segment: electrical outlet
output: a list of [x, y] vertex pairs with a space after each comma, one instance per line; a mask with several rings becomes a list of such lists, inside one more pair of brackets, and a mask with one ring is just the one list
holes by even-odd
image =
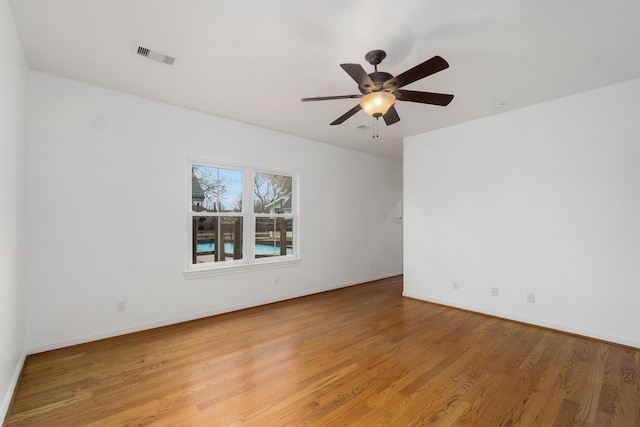
[[118, 312], [122, 312], [126, 311], [127, 307], [126, 302], [125, 300], [119, 300], [121, 301], [117, 301], [117, 310]]
[[459, 290], [459, 283], [457, 282], [453, 282], [452, 286], [453, 290]]
[[275, 286], [279, 286], [279, 278], [275, 278], [274, 280], [274, 284]]
[[533, 293], [527, 293], [527, 302], [530, 303], [535, 303], [535, 294]]
[[498, 288], [494, 287], [492, 288], [491, 289], [491, 296], [494, 297], [498, 297]]

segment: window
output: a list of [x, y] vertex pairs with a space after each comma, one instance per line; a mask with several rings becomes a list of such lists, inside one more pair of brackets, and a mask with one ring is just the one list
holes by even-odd
[[254, 195], [253, 206], [255, 218], [255, 257], [287, 256], [293, 254], [293, 228], [292, 203], [292, 188], [293, 180], [291, 176], [262, 173], [253, 173], [253, 189]]
[[295, 174], [261, 170], [252, 167], [223, 165], [200, 161], [189, 161], [188, 189], [190, 193], [188, 208], [187, 259], [186, 274], [197, 272], [196, 276], [211, 274], [221, 271], [230, 272], [230, 267], [245, 268], [265, 267], [270, 264], [299, 260], [297, 229], [297, 180]]

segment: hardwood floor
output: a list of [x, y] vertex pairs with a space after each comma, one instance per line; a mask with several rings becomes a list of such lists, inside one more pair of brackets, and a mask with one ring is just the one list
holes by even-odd
[[6, 424], [10, 426], [138, 426], [142, 425], [181, 426], [407, 426], [420, 425], [461, 426], [640, 426], [640, 350], [615, 345], [401, 297], [402, 277], [398, 277], [270, 305], [39, 354], [28, 356]]

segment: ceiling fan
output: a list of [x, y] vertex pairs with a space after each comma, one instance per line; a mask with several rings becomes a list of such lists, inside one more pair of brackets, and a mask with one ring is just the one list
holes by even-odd
[[356, 98], [361, 98], [360, 103], [334, 121], [329, 125], [339, 125], [362, 109], [375, 118], [382, 117], [387, 125], [397, 123], [400, 119], [394, 105], [396, 100], [443, 106], [448, 105], [454, 99], [454, 95], [406, 90], [400, 88], [423, 78], [448, 68], [449, 64], [441, 56], [436, 56], [396, 76], [378, 70], [377, 67], [387, 55], [383, 50], [374, 50], [366, 53], [365, 58], [375, 68], [374, 72], [368, 74], [360, 64], [339, 64], [356, 82], [361, 94], [303, 98], [301, 102]]

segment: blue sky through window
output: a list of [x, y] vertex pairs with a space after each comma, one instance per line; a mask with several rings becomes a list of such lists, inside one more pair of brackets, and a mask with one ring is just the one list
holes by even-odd
[[207, 209], [211, 211], [220, 209], [223, 212], [232, 212], [241, 210], [242, 189], [242, 171], [238, 170], [228, 169], [199, 165], [193, 165], [192, 170], [199, 182], [205, 195], [205, 200], [202, 205]]

